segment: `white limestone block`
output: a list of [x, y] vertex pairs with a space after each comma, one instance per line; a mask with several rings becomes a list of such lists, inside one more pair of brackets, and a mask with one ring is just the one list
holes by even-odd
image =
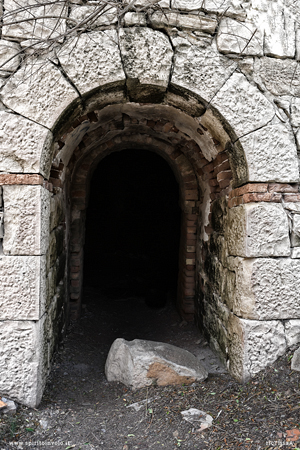
[[300, 238], [300, 216], [299, 214], [295, 214], [293, 217], [293, 225], [292, 230], [296, 235], [296, 236]]
[[190, 11], [205, 8], [203, 9], [211, 10], [209, 9], [217, 10], [230, 6], [231, 2], [228, 0], [171, 0], [171, 7], [175, 9], [179, 9], [185, 11]]
[[119, 381], [135, 389], [151, 385], [155, 379], [158, 385], [163, 386], [181, 384], [190, 384], [196, 380], [201, 381], [205, 380], [208, 375], [206, 370], [200, 363], [194, 355], [187, 351], [169, 344], [136, 339], [132, 341], [127, 341], [119, 337], [113, 342], [108, 355], [105, 366], [105, 373], [108, 381]]
[[295, 17], [292, 11], [280, 2], [269, 2], [267, 15], [266, 13], [263, 17], [264, 21], [264, 51], [266, 56], [270, 56], [282, 58], [294, 58], [296, 49]]
[[107, 83], [117, 82], [125, 79], [125, 75], [123, 70], [118, 43], [118, 37], [115, 30], [107, 30], [105, 31], [97, 31], [89, 33], [82, 33], [79, 37], [73, 38], [67, 41], [58, 54], [60, 62], [65, 71], [75, 84], [82, 95], [91, 90]]
[[198, 94], [207, 101], [211, 100], [224, 84], [225, 80], [230, 77], [236, 67], [236, 63], [221, 55], [214, 46], [204, 48], [199, 45], [191, 45], [187, 40], [183, 39], [177, 40], [172, 37], [172, 42], [175, 47], [175, 54], [174, 67], [171, 80], [173, 84], [190, 90]]
[[[71, 11], [69, 16], [68, 25], [72, 27], [77, 26], [87, 27], [87, 29], [92, 30], [98, 27], [112, 25], [118, 22], [117, 8], [108, 4], [104, 9], [101, 3], [97, 5], [96, 4], [77, 6], [72, 7]], [[102, 11], [97, 14], [97, 13], [100, 9]]]
[[290, 112], [291, 116], [291, 122], [292, 126], [296, 127], [300, 127], [300, 98], [296, 97], [293, 97], [291, 100]]
[[260, 30], [255, 26], [257, 25], [250, 22], [243, 22], [225, 17], [220, 24], [217, 37], [217, 46], [219, 51], [224, 54], [232, 54], [252, 56], [263, 56], [263, 36]]
[[300, 343], [300, 320], [298, 319], [291, 319], [285, 321], [284, 324], [286, 339], [287, 343], [287, 347], [291, 347]]
[[163, 33], [147, 28], [130, 28], [126, 29], [120, 29], [120, 46], [124, 68], [127, 78], [132, 79], [137, 79], [140, 84], [145, 85], [150, 85], [159, 86], [165, 89], [168, 85], [172, 63], [173, 52], [168, 38]]
[[226, 239], [228, 246], [229, 255], [235, 256], [252, 257], [283, 256], [290, 256], [290, 244], [288, 218], [281, 204], [267, 203], [252, 203], [243, 205], [230, 209], [228, 215], [228, 221], [226, 229]]
[[269, 365], [275, 362], [278, 358], [284, 354], [287, 348], [283, 324], [279, 321], [274, 320], [262, 321], [248, 320], [242, 319], [232, 314], [228, 325], [229, 345], [228, 351], [229, 355], [229, 369], [231, 374], [240, 381], [244, 382]]
[[291, 369], [294, 371], [300, 371], [300, 347], [294, 352], [293, 357], [291, 363]]
[[125, 25], [126, 27], [135, 26], [147, 26], [147, 22], [145, 13], [141, 12], [142, 13], [134, 12], [129, 12], [125, 14], [124, 19]]
[[5, 39], [0, 39], [0, 76], [8, 76], [17, 69], [21, 61], [21, 49], [20, 45], [14, 42], [3, 40]]
[[[49, 38], [58, 38], [64, 34], [66, 30], [66, 21], [65, 19], [68, 14], [68, 10], [67, 6], [64, 2], [37, 2], [34, 0], [5, 0], [5, 12], [3, 18], [3, 22], [2, 37], [9, 37], [20, 41], [27, 40], [31, 40], [35, 42], [41, 41], [40, 45], [35, 47], [43, 46], [45, 41]], [[41, 3], [41, 6], [36, 6]]]
[[40, 186], [31, 186], [7, 185], [3, 187], [4, 215], [4, 229], [3, 250], [5, 255], [38, 255], [45, 254], [48, 248], [49, 236], [50, 206], [50, 192]]
[[254, 79], [264, 90], [266, 89], [276, 96], [291, 95], [296, 97], [300, 97], [300, 75], [299, 64], [297, 61], [290, 59], [280, 59], [264, 57], [255, 60], [254, 69]]
[[47, 128], [17, 115], [0, 111], [0, 172], [17, 173], [40, 173], [45, 174], [44, 169], [50, 153], [47, 147], [47, 141], [51, 139], [52, 135]]
[[238, 137], [242, 136], [267, 124], [274, 116], [274, 110], [273, 106], [265, 96], [255, 87], [250, 84], [244, 75], [238, 73], [234, 73], [221, 88], [213, 99], [212, 105], [218, 109], [232, 127]]
[[[149, 3], [151, 5], [152, 4], [160, 6], [162, 8], [169, 8], [170, 6], [170, 0], [155, 0], [157, 1], [152, 0], [149, 2], [149, 0], [136, 0], [134, 4], [135, 7], [149, 7]], [[145, 8], [145, 12], [147, 9], [148, 8]]]
[[166, 29], [175, 27], [195, 31], [201, 31], [206, 33], [213, 34], [215, 31], [218, 24], [216, 18], [208, 16], [203, 13], [195, 14], [182, 14], [174, 12], [156, 11], [151, 15], [150, 19], [152, 24], [155, 28], [159, 28]]
[[0, 323], [0, 339], [1, 343], [0, 350], [0, 391], [2, 395], [6, 395], [17, 400], [19, 402], [32, 407], [36, 407], [40, 401], [42, 394], [43, 387], [40, 382], [40, 378], [39, 374], [41, 362], [41, 351], [40, 353], [41, 344], [40, 340], [41, 336], [41, 323], [25, 320], [20, 321], [16, 320], [5, 321], [4, 319]]
[[268, 320], [281, 319], [300, 318], [300, 261], [296, 259], [284, 258], [259, 258], [247, 259], [228, 257], [228, 269], [236, 273], [233, 279], [228, 279], [227, 292], [224, 291], [224, 300], [233, 313], [241, 317], [249, 319]]
[[1, 92], [2, 101], [7, 107], [28, 118], [40, 124], [50, 128], [55, 124], [60, 115], [71, 102], [79, 96], [74, 89], [66, 79], [62, 75], [58, 68], [54, 67], [52, 63], [45, 59], [41, 58], [37, 58], [28, 63], [12, 76]]
[[264, 182], [274, 182], [291, 183], [298, 182], [299, 178], [299, 166], [295, 141], [294, 136], [290, 128], [283, 123], [278, 122], [266, 126], [240, 138], [240, 141], [243, 147], [248, 165], [249, 181]]
[[300, 259], [300, 247], [295, 247], [291, 249], [291, 258], [296, 259]]
[[1, 320], [39, 320], [44, 309], [46, 293], [45, 280], [45, 256], [8, 256], [0, 255], [0, 314]]

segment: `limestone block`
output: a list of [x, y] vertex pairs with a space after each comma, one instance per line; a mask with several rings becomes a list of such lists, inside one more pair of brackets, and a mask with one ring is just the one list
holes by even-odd
[[20, 54], [21, 48], [19, 44], [1, 39], [0, 40], [0, 76], [8, 76], [17, 69], [21, 61], [21, 56]]
[[300, 371], [300, 348], [298, 348], [294, 353], [291, 364], [291, 369], [296, 371]]
[[133, 26], [147, 26], [147, 22], [145, 13], [144, 13], [129, 12], [125, 14], [124, 19], [125, 25], [126, 27]]
[[227, 227], [226, 232], [226, 240], [228, 244], [228, 253], [233, 256], [254, 257], [279, 256], [290, 256], [290, 247], [288, 217], [281, 204], [265, 203], [253, 203], [238, 206], [229, 210]]
[[[151, 1], [152, 4], [160, 6], [162, 8], [169, 8], [170, 6], [170, 0], [159, 0], [155, 1]], [[149, 7], [149, 0], [136, 0], [134, 4], [135, 7]]]
[[50, 192], [40, 186], [28, 186], [12, 185], [10, 186], [3, 186], [4, 214], [4, 229], [3, 250], [5, 255], [38, 255], [45, 254], [48, 246], [49, 238], [50, 204]]
[[33, 60], [16, 72], [2, 90], [1, 95], [2, 100], [5, 105], [20, 114], [46, 127], [51, 128], [57, 120], [60, 115], [71, 102], [79, 96], [69, 83], [62, 75], [59, 69], [46, 59], [38, 58]]
[[249, 181], [264, 182], [272, 182], [291, 183], [298, 182], [299, 178], [299, 166], [296, 147], [293, 132], [284, 124], [279, 122], [267, 125], [260, 129], [242, 137], [239, 140], [243, 147], [248, 165], [248, 171]]
[[[69, 16], [68, 25], [72, 27], [77, 26], [87, 26], [88, 30], [92, 30], [98, 27], [111, 25], [117, 23], [118, 19], [117, 12], [117, 8], [109, 5], [104, 8], [102, 4], [97, 5], [93, 4], [89, 5], [76, 6], [72, 7], [71, 11]], [[97, 15], [97, 10], [99, 12]]]
[[45, 256], [8, 256], [0, 255], [0, 271], [1, 275], [0, 282], [0, 314], [1, 320], [38, 320], [43, 312], [45, 301]]
[[182, 14], [174, 12], [169, 12], [157, 11], [152, 14], [150, 18], [152, 25], [156, 28], [160, 28], [164, 29], [176, 27], [189, 30], [196, 31], [201, 31], [206, 33], [213, 34], [215, 31], [218, 23], [215, 17], [211, 17], [202, 13], [196, 14]]
[[295, 233], [298, 238], [300, 238], [300, 216], [299, 214], [295, 214], [293, 217], [293, 229], [292, 227], [293, 233]]
[[282, 58], [294, 58], [296, 49], [295, 18], [294, 14], [286, 7], [281, 4], [281, 2], [269, 2], [267, 14], [264, 17], [264, 49], [265, 55]]
[[104, 84], [116, 82], [125, 79], [125, 75], [123, 69], [118, 44], [118, 38], [115, 30], [108, 30], [81, 34], [79, 37], [73, 38], [67, 41], [58, 54], [58, 58], [65, 71], [75, 84], [79, 91], [83, 94]]
[[1, 343], [0, 350], [0, 388], [1, 394], [11, 397], [22, 403], [31, 407], [36, 407], [40, 401], [42, 394], [43, 387], [40, 382], [39, 372], [40, 370], [40, 351], [41, 323], [25, 320], [21, 321], [15, 320], [8, 321], [2, 320], [0, 323], [0, 339]]
[[157, 384], [163, 386], [177, 384], [190, 384], [196, 380], [203, 381], [208, 375], [206, 370], [200, 363], [194, 355], [187, 351], [169, 344], [136, 339], [132, 341], [127, 341], [121, 338], [119, 338], [114, 341], [109, 352], [105, 366], [105, 373], [108, 381], [120, 381], [126, 385], [136, 389], [150, 385], [157, 379]]
[[285, 353], [286, 349], [286, 343], [283, 323], [275, 320], [266, 321], [246, 320], [232, 315], [228, 324], [229, 345], [228, 349], [229, 359], [229, 369], [232, 375], [240, 381], [244, 382], [269, 365], [276, 361], [277, 358]]
[[300, 318], [300, 261], [296, 259], [284, 258], [268, 258], [246, 259], [228, 257], [228, 269], [235, 273], [235, 278], [227, 280], [227, 285], [223, 293], [223, 299], [233, 313], [241, 317], [249, 319], [268, 320], [281, 319]]
[[41, 41], [41, 47], [51, 35], [51, 39], [61, 37], [66, 31], [66, 27], [67, 5], [63, 2], [43, 2], [43, 6], [38, 6], [37, 0], [5, 0], [5, 13], [3, 19], [2, 37], [10, 37], [16, 40], [22, 41], [27, 39], [36, 42]]
[[173, 53], [169, 40], [164, 34], [158, 31], [154, 31], [148, 28], [129, 28], [120, 30], [120, 46], [124, 68], [127, 78], [132, 81], [128, 83], [129, 90], [134, 90], [131, 83], [136, 82], [140, 85], [146, 85], [158, 87], [165, 92], [169, 82]]
[[274, 110], [273, 106], [265, 96], [255, 87], [250, 84], [243, 74], [234, 73], [221, 88], [212, 101], [212, 105], [218, 109], [232, 127], [238, 137], [242, 136], [267, 124], [274, 117]]
[[243, 22], [228, 18], [225, 17], [221, 22], [217, 37], [217, 47], [220, 52], [226, 54], [234, 54], [252, 56], [263, 56], [263, 36], [259, 29], [257, 29], [256, 25], [250, 22]]
[[204, 8], [208, 10], [212, 9], [215, 11], [219, 10], [221, 8], [225, 9], [229, 7], [231, 5], [231, 1], [227, 0], [171, 0], [171, 7], [175, 9], [179, 9], [185, 11], [190, 11]]
[[174, 68], [171, 81], [174, 84], [192, 91], [198, 94], [205, 100], [210, 101], [223, 85], [225, 80], [230, 77], [236, 67], [236, 63], [221, 55], [214, 46], [204, 48], [199, 45], [191, 45], [187, 40], [181, 39], [177, 44], [176, 39], [172, 39], [172, 43], [176, 47], [175, 52]]
[[291, 347], [300, 343], [300, 320], [298, 319], [293, 319], [289, 320], [286, 320], [284, 323], [285, 333], [286, 335], [287, 347]]
[[0, 172], [17, 173], [40, 173], [45, 174], [43, 160], [47, 160], [48, 148], [44, 148], [45, 142], [51, 139], [52, 135], [46, 128], [15, 114], [0, 111]]
[[300, 76], [299, 63], [293, 60], [287, 59], [280, 59], [263, 57], [265, 58], [256, 59], [254, 66], [254, 78], [256, 82], [276, 96], [291, 95], [296, 97], [300, 97]]
[[291, 101], [290, 111], [291, 117], [291, 122], [292, 126], [296, 127], [300, 127], [300, 98], [294, 97], [293, 97]]
[[298, 259], [299, 258], [300, 260], [300, 247], [295, 247], [291, 249], [291, 258], [296, 259]]

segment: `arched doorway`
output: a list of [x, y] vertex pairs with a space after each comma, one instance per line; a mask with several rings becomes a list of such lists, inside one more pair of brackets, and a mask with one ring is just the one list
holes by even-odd
[[142, 296], [150, 307], [163, 307], [166, 303], [167, 297], [175, 302], [178, 280], [178, 263], [180, 228], [179, 186], [171, 169], [162, 157], [146, 150], [130, 149], [112, 153], [101, 161], [94, 172], [91, 180], [89, 201], [86, 215], [83, 276], [83, 287], [93, 286], [108, 298], [127, 298], [133, 296]]

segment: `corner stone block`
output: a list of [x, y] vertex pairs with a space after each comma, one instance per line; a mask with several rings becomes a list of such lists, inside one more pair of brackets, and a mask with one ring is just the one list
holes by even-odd
[[43, 166], [43, 160], [49, 152], [47, 146], [47, 142], [51, 140], [52, 134], [48, 129], [18, 115], [0, 111], [0, 172], [13, 173], [40, 173], [44, 175]]
[[229, 369], [231, 374], [240, 381], [244, 382], [266, 367], [270, 365], [286, 352], [286, 344], [284, 328], [283, 324], [279, 321], [274, 320], [270, 321], [261, 321], [245, 320], [232, 315], [228, 324], [228, 336], [229, 344], [228, 348], [229, 362]]
[[134, 94], [134, 90], [140, 85], [149, 86], [162, 92], [165, 92], [169, 82], [172, 64], [173, 51], [169, 39], [161, 32], [146, 28], [135, 28], [120, 29], [120, 46], [124, 68], [128, 81], [129, 92]]
[[41, 255], [46, 253], [48, 247], [49, 237], [50, 205], [50, 194], [47, 190], [40, 186], [25, 186], [15, 185], [9, 186], [3, 186], [4, 216], [4, 232], [3, 247], [4, 255]]
[[1, 394], [6, 395], [30, 407], [36, 407], [39, 403], [41, 399], [44, 386], [41, 378], [42, 354], [41, 349], [42, 343], [41, 343], [43, 320], [38, 322], [13, 320], [11, 321], [0, 321], [0, 339], [1, 343], [0, 350], [0, 371], [1, 375], [0, 382], [0, 390]]
[[228, 251], [230, 256], [255, 257], [282, 256], [290, 256], [291, 251], [290, 246], [288, 218], [281, 204], [263, 203], [243, 205], [230, 209], [228, 215], [228, 220], [226, 232], [226, 238], [228, 245]]
[[1, 92], [1, 99], [8, 108], [29, 119], [50, 129], [55, 123], [61, 114], [72, 101], [79, 97], [75, 90], [63, 76], [58, 68], [56, 68], [48, 59], [38, 58], [35, 60], [29, 61], [11, 77]]
[[258, 130], [248, 134], [241, 138], [239, 140], [243, 147], [248, 165], [249, 181], [254, 182], [268, 182], [295, 183], [299, 181], [299, 164], [297, 154], [297, 150], [293, 133], [291, 129], [284, 124], [280, 123], [267, 125]]
[[125, 76], [118, 44], [118, 36], [116, 30], [108, 30], [81, 34], [79, 37], [70, 39], [64, 44], [58, 54], [59, 61], [71, 80], [74, 82], [82, 95], [89, 91], [107, 83], [111, 83], [125, 80]]
[[43, 312], [46, 301], [46, 256], [8, 256], [0, 255], [0, 315], [1, 320], [39, 320]]
[[232, 312], [241, 318], [261, 320], [281, 320], [295, 318], [300, 318], [300, 261], [296, 259], [284, 258], [259, 258], [248, 259], [228, 257], [228, 269], [236, 274], [232, 278], [232, 282], [227, 284], [226, 289], [223, 293], [223, 300]]

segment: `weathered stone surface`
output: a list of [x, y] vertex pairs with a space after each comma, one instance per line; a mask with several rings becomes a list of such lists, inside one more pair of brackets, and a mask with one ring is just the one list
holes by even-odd
[[[170, 6], [170, 0], [158, 0], [152, 3], [159, 6], [162, 8], [169, 8]], [[136, 0], [136, 3], [135, 1], [134, 6], [139, 7], [149, 7], [149, 0]]]
[[[87, 26], [90, 31], [98, 27], [111, 25], [117, 23], [118, 19], [117, 14], [117, 8], [109, 5], [102, 9], [102, 5], [90, 4], [92, 5], [88, 5], [76, 6], [72, 8], [69, 16], [68, 25], [72, 27], [77, 26], [84, 26], [87, 22]], [[101, 9], [101, 13], [97, 14], [97, 11], [99, 11], [99, 5]]]
[[46, 127], [51, 128], [57, 120], [60, 115], [71, 102], [78, 97], [78, 95], [61, 73], [53, 64], [46, 59], [38, 58], [25, 66], [24, 66], [12, 76], [1, 92], [1, 96], [3, 103], [14, 111]]
[[296, 127], [300, 127], [300, 98], [294, 97], [293, 97], [291, 101], [290, 111], [291, 117], [291, 122], [292, 126]]
[[250, 84], [245, 76], [241, 74], [234, 73], [222, 87], [213, 99], [212, 105], [218, 109], [232, 127], [238, 137], [245, 135], [267, 124], [273, 118], [275, 113], [273, 106], [265, 96], [255, 87]]
[[217, 21], [215, 17], [211, 17], [202, 13], [196, 14], [182, 14], [174, 12], [157, 11], [152, 14], [150, 18], [152, 25], [156, 28], [160, 28], [164, 29], [176, 27], [196, 31], [200, 31], [211, 34], [215, 32], [217, 25]]
[[283, 58], [289, 57], [290, 58], [294, 58], [296, 49], [295, 44], [295, 17], [291, 11], [279, 1], [280, 2], [268, 2], [268, 12], [264, 17], [264, 49], [265, 55]]
[[21, 57], [20, 53], [21, 49], [20, 45], [14, 42], [4, 40], [0, 38], [0, 76], [8, 76], [17, 69], [21, 61]]
[[[42, 162], [44, 156], [41, 157], [43, 151], [44, 143], [51, 133], [46, 128], [35, 123], [20, 116], [2, 111], [0, 111], [0, 172], [20, 173], [40, 173], [44, 174], [44, 168]], [[47, 149], [45, 149], [45, 159], [47, 157]]]
[[276, 96], [291, 95], [298, 97], [300, 96], [300, 76], [299, 63], [293, 60], [288, 59], [280, 60], [282, 59], [268, 58], [266, 57], [255, 60], [254, 69], [254, 78], [256, 82]]
[[270, 321], [263, 321], [245, 320], [232, 315], [228, 324], [229, 336], [229, 368], [232, 375], [240, 381], [246, 381], [264, 368], [276, 361], [278, 357], [283, 355], [286, 350], [286, 343], [283, 324], [279, 321], [272, 320]]
[[41, 186], [25, 186], [14, 185], [10, 186], [3, 186], [4, 214], [4, 226], [5, 230], [3, 242], [3, 250], [5, 255], [38, 255], [45, 254], [48, 246], [49, 238], [50, 202], [50, 193]]
[[173, 52], [169, 40], [163, 33], [145, 28], [129, 28], [120, 30], [120, 45], [123, 63], [126, 76], [129, 79], [128, 84], [129, 90], [133, 95], [135, 89], [139, 89], [139, 85], [152, 86], [164, 92], [168, 86], [172, 62]]
[[291, 369], [296, 371], [300, 371], [300, 346], [294, 353], [291, 364]]
[[270, 320], [279, 319], [287, 319], [300, 317], [300, 261], [296, 259], [282, 258], [269, 258], [247, 259], [228, 257], [228, 268], [235, 273], [235, 277], [227, 280], [227, 285], [223, 293], [224, 300], [233, 313], [241, 317], [248, 319]]
[[300, 260], [300, 247], [295, 247], [291, 249], [291, 258], [296, 259], [298, 259], [299, 258]]
[[246, 158], [248, 165], [248, 171], [249, 181], [260, 182], [274, 182], [289, 183], [298, 182], [299, 178], [299, 166], [294, 136], [291, 130], [282, 123], [277, 123], [264, 126], [263, 128], [244, 136], [239, 139], [245, 152]]
[[293, 217], [293, 226], [292, 230], [294, 234], [296, 234], [297, 237], [300, 238], [300, 216], [299, 214], [295, 214]]
[[104, 84], [116, 82], [125, 79], [125, 75], [123, 70], [118, 43], [118, 37], [115, 30], [101, 31], [81, 34], [79, 37], [73, 38], [67, 41], [58, 54], [60, 62], [68, 75], [82, 94], [87, 92]]
[[125, 25], [126, 27], [133, 26], [147, 26], [147, 22], [145, 13], [129, 12], [125, 14], [124, 19]]
[[218, 49], [221, 53], [228, 54], [259, 56], [263, 56], [263, 37], [261, 33], [253, 23], [239, 21], [229, 18], [223, 18], [219, 27], [217, 38], [217, 43]]
[[300, 319], [290, 319], [292, 320], [288, 320], [284, 321], [285, 332], [286, 336], [287, 346], [291, 347], [300, 343]]
[[215, 11], [216, 9], [224, 7], [224, 2], [228, 8], [231, 2], [227, 0], [175, 0], [171, 0], [171, 4], [172, 8], [177, 8], [181, 10], [186, 11], [196, 10], [202, 8], [209, 9], [213, 8]]
[[158, 385], [189, 384], [196, 380], [201, 381], [207, 378], [207, 372], [194, 355], [187, 351], [168, 344], [156, 342], [140, 340], [126, 341], [120, 338], [114, 341], [108, 355], [105, 367], [105, 373], [108, 381], [120, 381], [126, 385], [136, 389], [150, 385], [156, 380]]
[[1, 320], [38, 320], [43, 310], [45, 302], [45, 273], [46, 269], [45, 264], [45, 257], [41, 256], [6, 256], [2, 255], [0, 258], [0, 314]]
[[229, 255], [235, 256], [252, 257], [281, 256], [290, 256], [290, 251], [289, 228], [287, 215], [281, 204], [263, 203], [243, 205], [230, 209], [228, 215], [228, 220], [226, 232], [226, 237]]
[[[21, 41], [26, 40], [31, 40], [31, 42], [43, 41], [50, 37], [57, 38], [65, 33], [66, 27], [66, 23], [65, 18], [68, 12], [65, 2], [44, 2], [42, 6], [36, 6], [39, 4], [34, 0], [5, 0], [5, 13], [3, 19], [2, 37], [9, 37]], [[41, 46], [45, 43], [41, 42]]]
[[211, 100], [223, 85], [225, 80], [232, 74], [236, 67], [236, 63], [223, 56], [213, 47], [204, 48], [195, 45], [191, 45], [187, 40], [181, 39], [180, 40], [172, 39], [173, 44], [176, 48], [174, 66], [171, 83], [190, 90], [198, 94], [207, 101]]

